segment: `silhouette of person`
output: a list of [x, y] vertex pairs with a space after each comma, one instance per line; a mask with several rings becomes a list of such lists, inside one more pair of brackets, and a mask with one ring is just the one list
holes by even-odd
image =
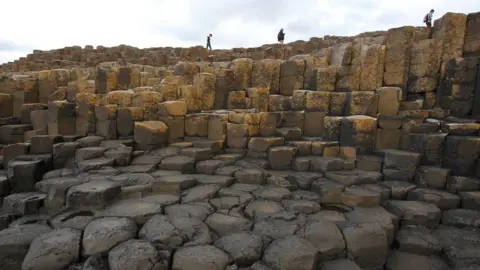
[[434, 9], [431, 9], [430, 12], [425, 15], [424, 20], [425, 25], [426, 23], [427, 29], [428, 30], [430, 31], [432, 24], [432, 18], [434, 11]]
[[211, 44], [211, 40], [212, 34], [209, 34], [207, 37], [207, 42], [206, 49], [210, 49], [211, 52], [212, 49]]
[[282, 44], [284, 43], [285, 34], [283, 28], [281, 28], [277, 36], [278, 41], [281, 45]]

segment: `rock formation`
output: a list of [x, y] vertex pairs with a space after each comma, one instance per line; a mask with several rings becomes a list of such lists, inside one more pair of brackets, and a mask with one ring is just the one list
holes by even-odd
[[425, 28], [408, 26], [350, 37], [313, 38], [305, 42], [208, 52], [202, 47], [139, 49], [123, 45], [118, 47], [71, 47], [50, 51], [39, 51], [0, 67], [0, 197], [3, 201], [0, 213], [0, 270], [74, 269], [119, 270], [144, 269], [207, 270], [262, 269], [281, 270], [480, 269], [480, 59], [480, 13], [464, 14], [448, 13], [435, 21], [431, 40]]

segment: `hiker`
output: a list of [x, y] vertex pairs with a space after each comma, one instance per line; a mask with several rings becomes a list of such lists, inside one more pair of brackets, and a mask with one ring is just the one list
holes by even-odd
[[277, 38], [279, 43], [282, 44], [284, 43], [285, 33], [283, 32], [283, 28], [281, 28], [278, 34]]
[[434, 9], [431, 9], [430, 12], [425, 15], [424, 20], [425, 25], [426, 23], [427, 29], [428, 30], [430, 31], [432, 24], [432, 18], [434, 11]]
[[207, 42], [206, 49], [210, 49], [211, 52], [212, 49], [211, 44], [211, 40], [212, 34], [209, 34], [207, 37]]

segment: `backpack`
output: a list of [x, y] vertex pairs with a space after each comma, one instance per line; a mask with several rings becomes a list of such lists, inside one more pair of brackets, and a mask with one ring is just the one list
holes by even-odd
[[423, 21], [425, 24], [428, 20], [428, 14], [426, 14]]

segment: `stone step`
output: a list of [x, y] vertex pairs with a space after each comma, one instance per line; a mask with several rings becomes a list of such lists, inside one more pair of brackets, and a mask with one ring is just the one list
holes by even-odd
[[106, 150], [106, 148], [97, 146], [91, 146], [93, 147], [89, 147], [77, 148], [75, 151], [75, 159], [74, 157], [75, 162], [80, 162], [86, 160], [94, 159], [103, 157]]
[[6, 214], [21, 215], [19, 216], [38, 214], [42, 212], [41, 208], [43, 207], [43, 202], [46, 197], [46, 193], [34, 192], [25, 192], [21, 193], [15, 193], [5, 197], [3, 201], [3, 213]]
[[[322, 172], [330, 171], [335, 170], [342, 170], [346, 169], [345, 164], [346, 166], [346, 161], [339, 157], [332, 157], [324, 156], [326, 157], [314, 156], [301, 156], [295, 157], [292, 161], [292, 170], [303, 172], [303, 171]], [[347, 164], [347, 169], [351, 169], [349, 164]]]
[[204, 140], [200, 140], [192, 141], [192, 143], [193, 147], [200, 148], [209, 148], [211, 149], [211, 153], [214, 154], [221, 153], [222, 150], [224, 146], [224, 141], [222, 140], [211, 140], [208, 139]]
[[421, 155], [415, 152], [409, 151], [390, 149], [386, 149], [375, 152], [384, 159], [383, 167], [382, 171], [387, 181], [413, 181], [417, 167], [420, 165], [420, 161]]
[[449, 133], [449, 135], [462, 136], [479, 136], [480, 124], [478, 123], [442, 123], [441, 128], [442, 132]]
[[99, 158], [95, 158], [81, 161], [74, 164], [74, 169], [76, 174], [81, 174], [79, 173], [87, 172], [93, 170], [97, 170], [103, 167], [107, 166], [107, 167], [116, 165], [115, 164], [115, 159], [111, 158], [101, 157]]
[[300, 128], [296, 127], [280, 127], [282, 128], [277, 128], [276, 131], [277, 136], [280, 136], [284, 138], [286, 142], [287, 141], [293, 141], [301, 139], [302, 135], [302, 131]]
[[441, 211], [438, 207], [433, 204], [425, 202], [419, 201], [411, 201], [391, 200], [387, 200], [383, 205], [388, 211], [400, 218], [401, 225], [416, 225], [423, 226], [429, 228], [435, 228], [439, 224], [441, 217]]
[[340, 145], [338, 141], [333, 141], [323, 140], [322, 138], [306, 137], [302, 137], [302, 139], [297, 141], [287, 141], [287, 145], [294, 146], [298, 148], [297, 156], [339, 156], [341, 150]]
[[461, 202], [460, 196], [445, 191], [423, 188], [416, 188], [408, 191], [407, 197], [406, 199], [410, 201], [421, 201], [433, 204], [437, 206], [440, 210], [445, 211], [451, 209], [455, 209], [459, 207]]
[[480, 222], [479, 224], [480, 216], [480, 211], [468, 209], [451, 209], [442, 212], [442, 217], [441, 224], [448, 226], [452, 226], [460, 228], [474, 231], [478, 231], [480, 228]]
[[298, 148], [294, 146], [274, 146], [269, 148], [268, 153], [268, 158], [270, 166], [270, 169], [275, 170], [286, 170], [291, 168], [292, 167], [292, 163], [298, 150]]
[[209, 148], [189, 147], [188, 148], [184, 148], [180, 150], [180, 155], [181, 155], [193, 158], [195, 162], [206, 160], [210, 159], [212, 155], [212, 150], [213, 149]]
[[[161, 169], [167, 170], [178, 171], [184, 173], [194, 173], [195, 171], [195, 158], [188, 156], [182, 155], [178, 155], [176, 156], [172, 156], [164, 158], [161, 162], [158, 167]], [[195, 151], [194, 151], [190, 153], [195, 153]], [[205, 149], [208, 150], [210, 149]]]
[[476, 190], [478, 191], [473, 191], [459, 192], [459, 195], [461, 199], [461, 207], [464, 209], [468, 209], [478, 211], [480, 211], [480, 191]]

